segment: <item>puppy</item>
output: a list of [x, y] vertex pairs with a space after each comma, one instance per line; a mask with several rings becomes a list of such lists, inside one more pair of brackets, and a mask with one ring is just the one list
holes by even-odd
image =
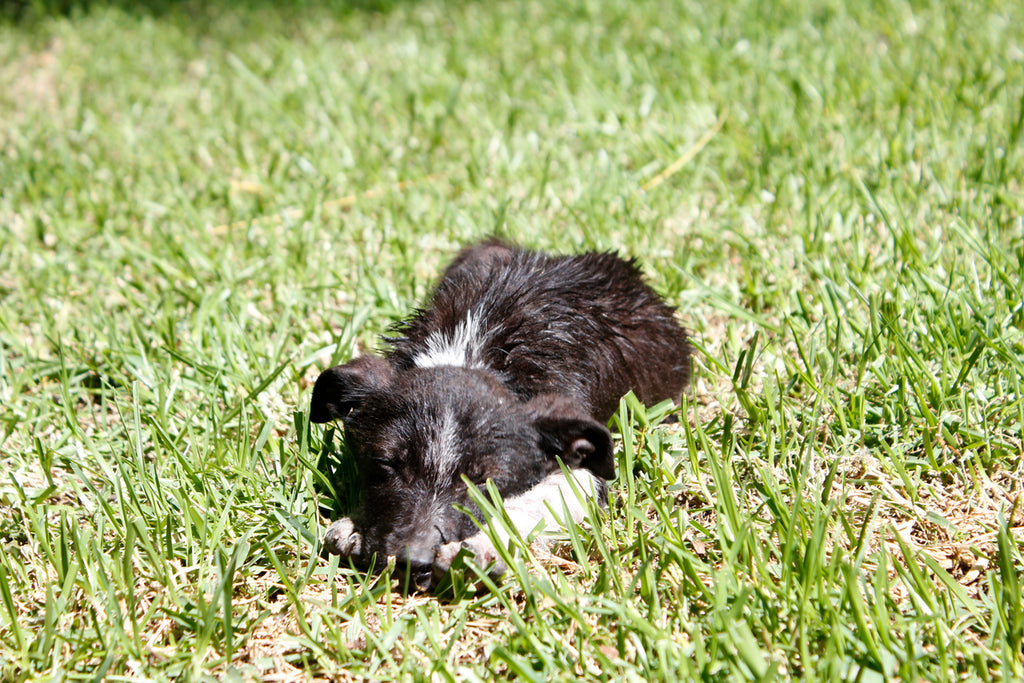
[[[359, 474], [362, 499], [356, 514], [332, 523], [324, 540], [327, 549], [364, 565], [393, 555], [419, 588], [429, 589], [445, 574], [456, 554], [464, 548], [497, 575], [503, 571], [491, 544], [473, 521], [483, 515], [471, 500], [463, 476], [482, 490], [488, 479], [500, 493], [511, 521], [524, 537], [541, 521], [551, 522], [565, 507], [577, 523], [586, 512], [575, 491], [604, 500], [605, 482], [615, 477], [612, 438], [606, 426], [622, 395], [632, 390], [644, 404], [679, 398], [691, 372], [687, 337], [669, 308], [643, 281], [636, 265], [607, 252], [554, 257], [492, 240], [463, 250], [444, 273], [427, 306], [395, 326], [385, 357], [364, 356], [322, 372], [313, 389], [310, 418], [313, 423], [341, 419]], [[573, 482], [563, 474], [559, 460], [568, 468]]]

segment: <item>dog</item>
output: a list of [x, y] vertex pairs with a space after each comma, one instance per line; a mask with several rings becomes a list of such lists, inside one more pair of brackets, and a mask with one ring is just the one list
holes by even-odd
[[497, 576], [504, 570], [486, 535], [477, 528], [484, 515], [471, 499], [464, 478], [482, 489], [489, 480], [501, 495], [506, 514], [523, 537], [543, 521], [549, 524], [566, 509], [574, 522], [582, 521], [586, 509], [577, 492], [605, 501], [605, 481], [615, 477], [612, 437], [605, 425], [629, 390], [646, 404], [679, 399], [690, 377], [690, 345], [672, 310], [643, 280], [636, 263], [608, 252], [555, 257], [493, 239], [464, 249], [445, 271], [426, 306], [393, 327], [385, 357], [367, 355], [324, 371], [313, 386], [310, 421], [343, 420], [345, 441], [355, 458], [362, 501], [352, 517], [336, 520], [325, 533], [325, 549], [365, 566], [393, 555], [419, 589], [434, 588], [462, 549]]

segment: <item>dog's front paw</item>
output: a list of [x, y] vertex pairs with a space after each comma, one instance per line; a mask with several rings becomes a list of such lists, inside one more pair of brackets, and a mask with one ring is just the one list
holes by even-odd
[[362, 542], [362, 535], [355, 530], [354, 524], [350, 518], [340, 518], [330, 525], [325, 535], [324, 546], [329, 553], [347, 557], [360, 554]]
[[507, 572], [507, 568], [488, 538], [481, 532], [462, 541], [450, 542], [439, 547], [433, 565], [435, 577], [440, 577], [450, 569], [457, 556], [461, 553], [466, 560], [471, 562], [479, 568], [488, 570], [488, 574], [491, 578], [496, 580], [500, 578]]

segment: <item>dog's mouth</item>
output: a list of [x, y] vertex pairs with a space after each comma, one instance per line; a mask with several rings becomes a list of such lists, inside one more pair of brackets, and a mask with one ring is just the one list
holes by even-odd
[[378, 575], [393, 560], [395, 565], [391, 576], [398, 579], [400, 587], [409, 592], [431, 592], [442, 586], [449, 584], [453, 567], [465, 567], [464, 562], [470, 562], [486, 570], [492, 579], [498, 580], [507, 570], [485, 535], [479, 532], [465, 539], [448, 541], [438, 528], [437, 542], [417, 553], [408, 547], [404, 553], [390, 556], [372, 549], [372, 544], [367, 543], [362, 533], [350, 518], [341, 518], [330, 525], [324, 538], [323, 549], [328, 553], [341, 556], [359, 570]]

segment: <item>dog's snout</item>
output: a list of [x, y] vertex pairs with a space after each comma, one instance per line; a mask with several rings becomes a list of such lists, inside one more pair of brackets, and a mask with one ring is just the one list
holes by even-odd
[[410, 549], [402, 556], [396, 557], [398, 566], [404, 568], [408, 579], [410, 588], [414, 587], [421, 590], [426, 590], [432, 587], [433, 579], [433, 567], [436, 554], [436, 546], [429, 549], [424, 549], [414, 552]]
[[420, 590], [427, 590], [431, 588], [433, 584], [433, 567], [432, 562], [407, 562], [406, 569], [410, 587], [414, 587]]
[[398, 554], [396, 559], [399, 563], [403, 563], [412, 567], [423, 565], [431, 565], [436, 554], [438, 545], [434, 544], [430, 546], [412, 547], [406, 547], [405, 552]]
[[436, 525], [406, 545], [400, 553], [396, 555], [397, 564], [404, 567], [412, 584], [421, 589], [427, 589], [431, 587], [433, 570], [437, 553], [443, 539], [443, 535]]

